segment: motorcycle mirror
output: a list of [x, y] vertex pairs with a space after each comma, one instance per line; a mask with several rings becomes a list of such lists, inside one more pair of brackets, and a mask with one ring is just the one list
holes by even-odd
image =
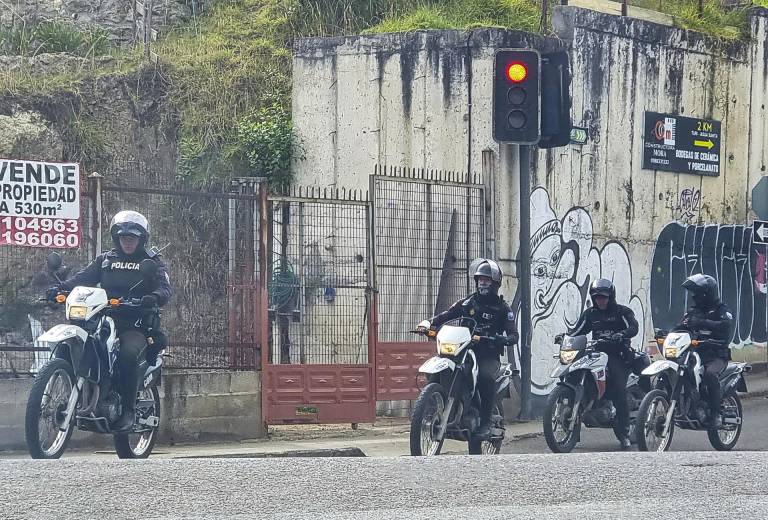
[[158, 269], [156, 263], [152, 260], [148, 259], [144, 259], [140, 264], [139, 268], [140, 272], [144, 278], [149, 279], [153, 278], [156, 274]]
[[50, 272], [55, 272], [62, 267], [63, 262], [61, 257], [57, 252], [52, 252], [47, 256], [46, 263], [47, 267]]

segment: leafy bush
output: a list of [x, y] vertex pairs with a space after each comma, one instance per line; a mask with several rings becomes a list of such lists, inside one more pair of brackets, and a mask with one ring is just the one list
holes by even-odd
[[26, 55], [30, 50], [34, 36], [34, 27], [24, 24], [19, 25], [15, 25], [5, 28], [0, 27], [0, 52], [8, 54], [13, 54]]
[[297, 148], [289, 112], [279, 105], [271, 105], [258, 110], [241, 121], [238, 128], [238, 137], [243, 151], [252, 170], [252, 175], [267, 177], [272, 187], [279, 189], [284, 189], [289, 185], [292, 179], [291, 172], [291, 160]]

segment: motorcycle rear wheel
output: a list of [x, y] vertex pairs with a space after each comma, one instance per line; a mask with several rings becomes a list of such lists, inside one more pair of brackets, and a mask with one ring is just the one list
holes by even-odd
[[434, 436], [440, 430], [442, 416], [447, 402], [445, 389], [440, 383], [432, 382], [424, 387], [415, 405], [411, 419], [410, 436], [410, 452], [412, 456], [439, 455], [444, 442], [444, 438], [439, 441], [434, 441]]
[[[118, 434], [114, 435], [114, 443], [117, 455], [121, 459], [144, 459], [149, 457], [157, 440], [159, 432], [159, 423], [156, 427], [144, 427], [144, 430], [136, 433], [122, 434]], [[159, 393], [156, 387], [151, 387], [153, 388], [140, 390], [137, 397], [137, 402], [152, 402], [152, 404], [142, 409], [139, 405], [136, 408], [137, 423], [140, 415], [160, 417], [160, 400]]]
[[[471, 435], [468, 444], [468, 453], [471, 455], [496, 455], [500, 453], [503, 439], [498, 439], [493, 441], [487, 440], [481, 440], [473, 439]], [[497, 401], [493, 410], [492, 415], [497, 416], [501, 416], [503, 423], [504, 417], [502, 403]]]
[[[555, 453], [569, 453], [574, 449], [579, 439], [581, 424], [580, 418], [576, 418], [576, 424], [571, 425], [569, 430], [566, 422], [573, 410], [575, 397], [574, 392], [571, 388], [564, 386], [557, 386], [550, 394], [544, 411], [543, 424], [544, 437], [550, 450]], [[558, 426], [562, 427], [563, 433], [558, 436]]]
[[735, 447], [739, 439], [742, 430], [743, 422], [743, 412], [740, 399], [737, 394], [733, 393], [723, 397], [721, 401], [721, 407], [724, 411], [725, 418], [737, 418], [742, 421], [737, 425], [723, 425], [729, 427], [736, 426], [728, 429], [723, 428], [718, 430], [708, 430], [708, 437], [711, 444], [717, 451], [730, 451]]
[[33, 459], [58, 459], [65, 452], [75, 427], [75, 419], [70, 421], [67, 431], [60, 430], [70, 396], [75, 386], [75, 378], [73, 369], [67, 361], [57, 358], [53, 358], [45, 364], [36, 377], [29, 395], [26, 408], [25, 425], [25, 438], [29, 453]]

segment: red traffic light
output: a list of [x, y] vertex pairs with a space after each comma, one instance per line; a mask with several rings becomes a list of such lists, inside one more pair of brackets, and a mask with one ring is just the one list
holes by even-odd
[[512, 62], [507, 66], [506, 71], [506, 75], [508, 79], [514, 83], [519, 83], [527, 79], [528, 75], [528, 68], [525, 63], [517, 62]]

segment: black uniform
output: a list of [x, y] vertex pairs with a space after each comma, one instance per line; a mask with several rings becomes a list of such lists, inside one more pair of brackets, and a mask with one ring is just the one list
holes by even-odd
[[719, 374], [726, 366], [731, 357], [731, 352], [728, 345], [731, 337], [733, 322], [733, 316], [725, 303], [719, 301], [691, 307], [684, 316], [681, 326], [700, 333], [709, 333], [712, 342], [703, 341], [697, 349], [704, 366], [704, 372], [702, 376], [702, 382], [708, 390], [710, 410], [712, 416], [719, 414], [721, 397]]
[[634, 357], [629, 340], [638, 334], [639, 326], [632, 310], [611, 300], [606, 310], [602, 310], [595, 306], [586, 309], [573, 329], [567, 333], [571, 336], [584, 335], [591, 332], [593, 339], [605, 339], [609, 341], [607, 345], [598, 349], [608, 354], [607, 381], [607, 389], [616, 409], [618, 429], [628, 435], [629, 423], [629, 412], [626, 395], [626, 387], [628, 376], [628, 365], [633, 362]]
[[[147, 303], [148, 309], [140, 311], [131, 309], [112, 314], [120, 339], [120, 350], [118, 356], [118, 364], [121, 376], [121, 399], [125, 409], [133, 410], [139, 381], [139, 366], [147, 354], [145, 350], [147, 329], [151, 328], [154, 341], [153, 352], [148, 353], [150, 360], [165, 343], [165, 337], [160, 328], [159, 317], [151, 309], [155, 305], [162, 306], [168, 302], [171, 296], [171, 289], [167, 269], [160, 255], [142, 247], [129, 257], [117, 249], [113, 249], [98, 256], [88, 265], [58, 287], [64, 291], [70, 291], [77, 286], [99, 286], [105, 290], [109, 298], [143, 298]], [[153, 260], [158, 268], [153, 280], [145, 281], [139, 270], [140, 262], [148, 258]]]
[[487, 423], [492, 413], [495, 396], [495, 377], [500, 367], [500, 362], [499, 358], [503, 351], [504, 346], [514, 345], [518, 340], [518, 336], [514, 313], [502, 297], [495, 294], [482, 295], [475, 293], [470, 296], [455, 303], [447, 310], [434, 317], [430, 321], [432, 328], [438, 328], [448, 321], [462, 317], [474, 319], [477, 324], [475, 330], [477, 334], [485, 336], [498, 336], [506, 332], [506, 336], [491, 344], [487, 341], [483, 341], [472, 347], [476, 355], [478, 363], [478, 390], [481, 401], [481, 423]]

